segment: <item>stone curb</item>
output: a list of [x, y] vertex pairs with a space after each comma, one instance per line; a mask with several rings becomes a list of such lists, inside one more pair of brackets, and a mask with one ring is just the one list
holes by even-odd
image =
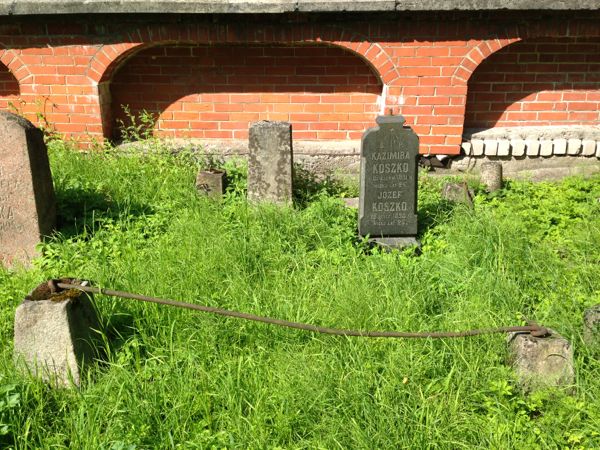
[[461, 144], [461, 148], [464, 155], [471, 156], [512, 156], [516, 157], [531, 156], [540, 156], [544, 157], [557, 156], [563, 156], [567, 155], [572, 156], [595, 157], [600, 158], [600, 141], [574, 138], [569, 139], [561, 138], [554, 139], [529, 140], [517, 139], [473, 139], [465, 141]]

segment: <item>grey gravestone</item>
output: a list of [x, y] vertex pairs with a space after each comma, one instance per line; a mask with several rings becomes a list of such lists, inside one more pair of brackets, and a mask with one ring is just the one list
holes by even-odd
[[571, 344], [561, 336], [550, 330], [552, 334], [548, 337], [535, 337], [527, 333], [514, 333], [509, 336], [510, 361], [516, 372], [521, 388], [527, 392], [548, 387], [572, 387], [575, 381], [573, 358], [573, 350]]
[[28, 263], [30, 259], [36, 255], [35, 248], [42, 236], [50, 234], [55, 225], [56, 211], [55, 199], [47, 152], [41, 131], [28, 121], [11, 113], [0, 111], [0, 262], [8, 266], [15, 262]]
[[249, 134], [248, 197], [249, 201], [268, 201], [280, 204], [288, 204], [292, 202], [292, 174], [293, 156], [291, 132], [291, 126], [288, 122], [266, 121], [251, 123]]
[[589, 346], [594, 346], [600, 348], [600, 305], [596, 305], [584, 311], [584, 325], [583, 334], [584, 342]]
[[405, 119], [401, 116], [380, 116], [376, 119], [378, 126], [366, 131], [362, 139], [360, 181], [359, 214], [359, 235], [368, 236], [385, 247], [403, 247], [409, 245], [419, 245], [416, 239], [417, 229], [417, 179], [419, 148], [418, 136], [409, 128], [403, 126]]
[[47, 295], [47, 299], [30, 300], [31, 294], [17, 307], [14, 325], [14, 355], [17, 366], [59, 387], [80, 386], [82, 364], [91, 362], [95, 355], [93, 342], [100, 325], [90, 295], [78, 292], [64, 291], [60, 294]]

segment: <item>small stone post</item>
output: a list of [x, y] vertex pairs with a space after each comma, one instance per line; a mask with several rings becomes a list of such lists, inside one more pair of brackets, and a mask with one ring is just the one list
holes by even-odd
[[268, 201], [280, 204], [290, 204], [292, 200], [292, 176], [293, 154], [291, 133], [292, 129], [290, 124], [286, 122], [266, 121], [260, 121], [251, 124], [249, 132], [249, 155], [248, 178], [248, 199], [253, 202]]
[[488, 192], [493, 192], [498, 190], [502, 188], [503, 179], [502, 170], [502, 164], [498, 162], [486, 162], [481, 165], [481, 180], [482, 184], [486, 185]]
[[535, 337], [528, 333], [513, 333], [508, 337], [510, 361], [519, 379], [519, 383], [524, 391], [528, 392], [547, 387], [568, 387], [573, 385], [575, 380], [573, 357], [573, 350], [571, 344], [564, 338], [551, 330], [551, 335], [547, 337]]
[[36, 254], [36, 246], [40, 241], [42, 236], [50, 234], [55, 225], [56, 212], [55, 199], [46, 146], [44, 144], [42, 132], [24, 118], [8, 112], [0, 111], [0, 263], [9, 266], [16, 262], [27, 264]]
[[210, 198], [217, 199], [222, 197], [225, 192], [226, 179], [226, 175], [225, 171], [219, 170], [202, 170], [198, 172], [196, 180], [196, 188], [199, 194]]
[[[82, 365], [93, 361], [95, 354], [93, 342], [99, 329], [99, 321], [90, 295], [77, 291], [50, 292], [53, 281], [42, 284], [32, 291], [18, 307], [15, 314], [14, 331], [14, 352], [15, 364], [21, 369], [41, 378], [56, 387], [80, 386]], [[87, 283], [69, 279], [64, 282], [84, 285]]]

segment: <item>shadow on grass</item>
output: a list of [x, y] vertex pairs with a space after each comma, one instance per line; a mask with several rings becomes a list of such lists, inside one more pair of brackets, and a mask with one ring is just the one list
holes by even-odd
[[108, 194], [98, 191], [78, 187], [76, 188], [57, 189], [55, 193], [57, 204], [57, 230], [66, 238], [72, 237], [79, 234], [84, 230], [93, 235], [95, 224], [103, 219], [110, 218], [115, 219], [124, 216], [138, 216], [154, 212], [150, 207], [135, 203], [119, 204], [111, 200]]
[[336, 197], [340, 197], [344, 193], [348, 192], [348, 186], [341, 181], [330, 174], [318, 174], [311, 171], [298, 164], [294, 164], [292, 190], [293, 201], [295, 205], [301, 208], [305, 207], [313, 200], [320, 195], [324, 194]]

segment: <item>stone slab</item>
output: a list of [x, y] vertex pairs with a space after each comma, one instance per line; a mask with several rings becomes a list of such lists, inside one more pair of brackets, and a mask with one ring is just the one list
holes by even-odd
[[367, 0], [352, 1], [332, 0], [121, 0], [117, 1], [93, 0], [0, 0], [0, 15], [79, 14], [127, 13], [138, 14], [143, 13], [178, 14], [187, 13], [202, 14], [225, 13], [239, 14], [244, 13], [282, 13], [300, 11], [306, 12], [383, 11], [446, 11], [457, 10], [462, 11], [499, 10], [598, 10], [597, 0], [572, 0], [568, 1], [544, 0]]
[[60, 300], [25, 300], [17, 307], [14, 325], [14, 356], [17, 366], [45, 380], [58, 387], [80, 386], [83, 365], [92, 361], [95, 355], [93, 342], [99, 329], [99, 321], [94, 307], [88, 294], [78, 293]]
[[361, 236], [369, 236], [373, 238], [413, 236], [417, 234], [417, 186], [419, 138], [410, 128], [404, 127], [405, 119], [401, 116], [379, 116], [376, 120], [378, 126], [365, 131], [362, 140], [358, 228]]
[[292, 202], [292, 176], [293, 156], [291, 126], [288, 122], [268, 121], [259, 121], [251, 124], [249, 134], [248, 181], [248, 199], [253, 202], [265, 201], [280, 204], [288, 204]]
[[552, 156], [553, 152], [553, 141], [551, 140], [541, 140], [540, 142], [539, 140], [540, 152], [540, 156], [547, 157]]
[[396, 250], [402, 250], [411, 247], [415, 247], [420, 250], [421, 246], [420, 241], [413, 237], [401, 237], [397, 238], [377, 238], [369, 239], [369, 243], [376, 245], [387, 251]]
[[514, 333], [508, 336], [509, 350], [509, 359], [516, 372], [520, 384], [523, 390], [528, 392], [548, 387], [573, 387], [575, 380], [573, 357], [573, 349], [570, 343], [551, 329], [551, 336], [542, 338], [532, 336], [528, 333]]
[[28, 121], [11, 113], [0, 111], [0, 263], [10, 266], [16, 263], [28, 263], [36, 254], [36, 246], [44, 235], [50, 234], [55, 226], [56, 216], [55, 198], [47, 151], [41, 131]]

